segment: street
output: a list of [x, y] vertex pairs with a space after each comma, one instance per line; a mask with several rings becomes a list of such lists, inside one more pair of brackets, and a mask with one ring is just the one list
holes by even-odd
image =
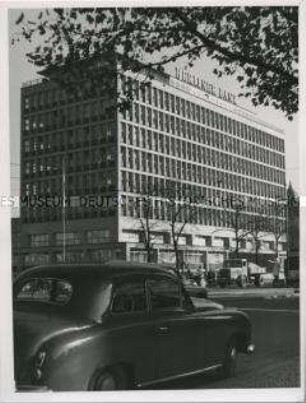
[[235, 306], [249, 314], [253, 328], [253, 338], [256, 348], [255, 352], [252, 356], [240, 355], [238, 363], [236, 377], [222, 380], [218, 374], [202, 375], [164, 384], [161, 389], [233, 388], [251, 388], [298, 387], [300, 382], [299, 365], [299, 297], [291, 290], [284, 289], [222, 290], [217, 289], [209, 291], [209, 297], [217, 302], [221, 302], [225, 306]]

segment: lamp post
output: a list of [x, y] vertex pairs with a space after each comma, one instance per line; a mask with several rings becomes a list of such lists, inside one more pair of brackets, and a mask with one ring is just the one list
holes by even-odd
[[57, 172], [61, 173], [61, 187], [62, 207], [61, 215], [62, 227], [62, 236], [63, 234], [62, 245], [63, 261], [65, 264], [66, 258], [66, 163], [65, 156], [62, 156], [61, 165], [61, 170], [59, 166], [55, 166], [51, 167], [50, 168]]

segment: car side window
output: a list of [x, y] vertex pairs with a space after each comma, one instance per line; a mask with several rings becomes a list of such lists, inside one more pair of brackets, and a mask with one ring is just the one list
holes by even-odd
[[148, 285], [150, 297], [152, 311], [167, 310], [176, 309], [181, 307], [181, 295], [180, 284], [175, 281], [165, 278], [152, 278], [148, 280]]
[[130, 280], [117, 284], [114, 291], [112, 305], [112, 309], [111, 309], [113, 313], [126, 313], [141, 312], [145, 312], [146, 308], [146, 296], [145, 291], [144, 280], [140, 279], [136, 279], [134, 280]]

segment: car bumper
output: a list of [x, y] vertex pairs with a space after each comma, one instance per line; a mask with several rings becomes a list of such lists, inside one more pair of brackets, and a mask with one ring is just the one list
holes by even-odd
[[28, 385], [22, 384], [16, 386], [16, 391], [19, 392], [47, 392], [51, 390], [46, 387], [47, 386], [39, 385]]

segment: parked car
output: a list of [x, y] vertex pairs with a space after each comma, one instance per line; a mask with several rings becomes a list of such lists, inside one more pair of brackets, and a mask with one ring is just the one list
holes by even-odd
[[15, 379], [18, 390], [44, 389], [58, 391], [110, 390], [143, 387], [184, 376], [220, 369], [225, 376], [232, 376], [235, 371], [238, 353], [251, 353], [254, 349], [251, 339], [251, 326], [248, 315], [235, 309], [223, 309], [215, 304], [203, 306], [206, 300], [202, 299], [202, 306], [196, 307], [177, 277], [156, 265], [119, 262], [111, 262], [101, 265], [70, 265], [42, 266], [27, 270], [18, 277], [14, 285], [14, 332], [15, 354]]
[[274, 277], [273, 273], [267, 273], [262, 275], [261, 274], [260, 281], [260, 287], [272, 287], [274, 283], [275, 278]]

